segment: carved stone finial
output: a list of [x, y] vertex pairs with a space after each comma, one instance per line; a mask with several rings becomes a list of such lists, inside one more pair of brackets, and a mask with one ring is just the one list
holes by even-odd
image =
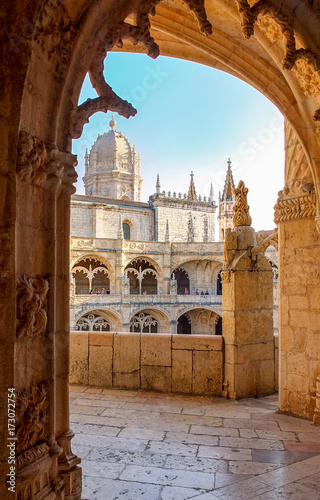
[[235, 205], [233, 209], [235, 213], [233, 220], [233, 224], [235, 227], [240, 226], [251, 226], [252, 220], [249, 214], [249, 207], [247, 203], [247, 198], [248, 188], [246, 188], [244, 182], [240, 181], [237, 188], [234, 190], [235, 198], [236, 196], [236, 201]]
[[117, 124], [117, 122], [115, 120], [113, 115], [112, 114], [111, 121], [110, 120], [109, 125], [112, 131], [114, 131]]
[[193, 172], [191, 172], [190, 177], [190, 184], [188, 194], [188, 199], [193, 201], [194, 200], [196, 199], [196, 191], [194, 183], [194, 176]]
[[160, 183], [159, 174], [157, 174], [156, 189], [156, 193], [159, 194], [160, 194], [160, 190], [161, 186]]

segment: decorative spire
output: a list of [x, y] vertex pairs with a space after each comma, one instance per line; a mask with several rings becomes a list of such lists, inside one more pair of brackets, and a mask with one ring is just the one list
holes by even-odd
[[122, 219], [121, 215], [119, 215], [119, 222], [118, 233], [118, 237], [117, 235], [118, 239], [119, 239], [123, 240], [124, 238], [123, 228]]
[[165, 242], [170, 242], [169, 224], [168, 218], [166, 221], [166, 229], [165, 238]]
[[188, 194], [188, 199], [191, 200], [195, 200], [196, 198], [196, 191], [194, 183], [194, 175], [191, 171], [190, 178], [191, 176], [190, 183]]
[[213, 183], [211, 182], [209, 195], [210, 199], [211, 204], [213, 202], [214, 196]]
[[85, 160], [85, 169], [86, 167], [86, 170], [89, 165], [89, 157], [88, 150], [86, 147], [85, 158], [84, 156]]
[[111, 121], [110, 120], [109, 125], [112, 131], [114, 131], [117, 124], [118, 123], [114, 120], [114, 116], [112, 114]]
[[188, 227], [188, 242], [194, 242], [195, 235], [194, 234], [194, 228], [192, 215], [190, 212], [189, 216]]
[[233, 224], [235, 227], [240, 226], [251, 226], [252, 220], [249, 214], [249, 207], [247, 203], [247, 198], [248, 188], [246, 188], [243, 181], [241, 180], [238, 185], [237, 189], [234, 190], [234, 192], [236, 199], [235, 205], [233, 209], [235, 213], [233, 220]]
[[234, 201], [235, 200], [234, 193], [235, 187], [231, 166], [231, 161], [229, 157], [227, 163], [228, 164], [227, 173], [226, 177], [223, 191], [221, 197], [221, 201], [226, 201], [226, 200], [230, 201]]
[[160, 189], [161, 187], [159, 178], [159, 174], [157, 174], [156, 189], [156, 194], [160, 194]]

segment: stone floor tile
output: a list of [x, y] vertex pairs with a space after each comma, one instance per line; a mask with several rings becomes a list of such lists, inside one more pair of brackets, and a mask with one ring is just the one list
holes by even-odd
[[173, 423], [187, 423], [191, 425], [199, 425], [218, 426], [216, 427], [222, 426], [222, 418], [210, 417], [194, 415], [178, 414], [173, 414], [171, 415], [167, 413], [163, 413], [158, 420], [165, 421], [169, 421]]
[[245, 412], [241, 410], [237, 409], [233, 410], [228, 410], [227, 406], [223, 410], [222, 408], [218, 409], [213, 406], [210, 408], [206, 408], [205, 412], [205, 416], [209, 416], [225, 418], [243, 419], [247, 419], [246, 418], [250, 419], [250, 412]]
[[106, 394], [112, 396], [121, 396], [126, 398], [127, 397], [137, 397], [138, 392], [134, 390], [133, 391], [129, 390], [119, 389], [104, 389], [102, 388], [101, 392], [103, 393], [101, 394]]
[[299, 440], [294, 432], [283, 431], [277, 430], [265, 430], [257, 429], [256, 431], [259, 438], [268, 439], [272, 439], [285, 440], [293, 442], [297, 442]]
[[306, 465], [302, 462], [297, 462], [297, 463], [282, 467], [276, 470], [259, 475], [259, 481], [272, 486], [275, 488], [294, 482], [312, 475], [318, 472], [318, 468], [314, 466], [310, 465]]
[[87, 460], [82, 460], [81, 467], [86, 471], [86, 476], [91, 476], [101, 478], [117, 479], [126, 466], [125, 464], [114, 463], [97, 461]]
[[162, 453], [167, 455], [190, 456], [196, 456], [198, 449], [198, 445], [190, 445], [179, 443], [161, 442], [151, 441], [147, 448], [150, 452], [158, 454], [158, 453]]
[[253, 478], [246, 480], [229, 485], [216, 490], [214, 490], [214, 494], [221, 500], [247, 500], [255, 498], [259, 495], [268, 491], [272, 489], [271, 487]]
[[98, 396], [99, 399], [94, 399], [90, 400], [86, 398], [79, 398], [74, 401], [74, 404], [79, 405], [89, 405], [95, 407], [102, 407], [106, 409], [109, 408], [120, 408], [125, 406], [127, 404], [123, 401], [115, 401], [113, 400], [107, 401], [100, 399], [102, 397], [98, 394], [93, 394], [90, 396]]
[[315, 456], [313, 456], [306, 459], [304, 459], [304, 465], [318, 466], [320, 470], [320, 455], [318, 454]]
[[130, 439], [97, 435], [82, 435], [76, 434], [73, 440], [74, 443], [86, 446], [91, 446], [97, 448], [107, 448], [123, 450], [139, 451], [143, 451], [146, 447], [148, 443], [148, 440]]
[[99, 387], [89, 387], [83, 392], [90, 394], [90, 393], [93, 394], [102, 394], [103, 392], [103, 388]]
[[[154, 421], [152, 420], [148, 422], [144, 421], [143, 421], [142, 425], [146, 428], [156, 430], [166, 431], [183, 432], [188, 432], [190, 428], [190, 424], [180, 424], [167, 422], [159, 421], [160, 420]], [[133, 427], [137, 427], [132, 424], [132, 426], [129, 422], [127, 426], [128, 428]]]
[[205, 494], [201, 494], [195, 497], [193, 497], [193, 500], [219, 500], [217, 496], [214, 495], [214, 493], [203, 493]]
[[[107, 425], [111, 425], [106, 417], [102, 417], [94, 415], [87, 415], [81, 414], [71, 413], [70, 418], [70, 422], [79, 423], [86, 423], [102, 425], [106, 424]], [[119, 425], [119, 419], [112, 419], [115, 427]]]
[[150, 429], [139, 428], [135, 428], [131, 427], [133, 428], [126, 428], [122, 429], [118, 436], [118, 437], [123, 438], [132, 438], [137, 439], [159, 441], [163, 441], [163, 440], [165, 436], [165, 431], [156, 430]]
[[70, 411], [72, 414], [93, 415], [99, 416], [103, 413], [104, 409], [104, 407], [94, 407], [91, 405], [86, 405], [70, 404]]
[[137, 500], [143, 498], [147, 500], [159, 500], [161, 490], [161, 486], [149, 484], [140, 484], [136, 482], [121, 481], [104, 478], [100, 478], [85, 476], [83, 479], [83, 490], [82, 497], [91, 500], [120, 500]]
[[278, 422], [274, 421], [270, 421], [260, 420], [262, 415], [259, 415], [260, 419], [258, 420], [234, 419], [236, 418], [225, 418], [223, 422], [224, 427], [238, 428], [255, 429], [263, 429], [270, 430], [272, 429], [279, 430]]
[[189, 487], [207, 489], [214, 489], [214, 475], [212, 474], [198, 472], [186, 471], [175, 469], [170, 469], [151, 467], [145, 467], [133, 465], [128, 465], [120, 475], [120, 480], [135, 481], [145, 483], [159, 484], [163, 485], [176, 486]]
[[300, 442], [311, 442], [320, 443], [320, 427], [318, 427], [319, 431], [318, 433], [314, 433], [308, 432], [303, 433], [299, 432], [297, 435], [299, 439]]
[[232, 428], [216, 427], [196, 425], [192, 425], [190, 428], [190, 434], [208, 435], [215, 436], [239, 437], [239, 433], [237, 429]]
[[88, 387], [89, 386], [74, 385], [70, 385], [69, 387], [70, 393], [75, 392], [85, 392]]
[[197, 415], [201, 415], [201, 416], [205, 414], [205, 409], [201, 407], [187, 407], [182, 409], [182, 414]]
[[106, 462], [110, 462], [122, 464], [146, 465], [160, 467], [164, 465], [166, 459], [166, 455], [162, 455], [158, 454], [150, 453], [146, 451], [142, 452], [136, 452], [129, 450], [122, 450], [98, 448], [93, 448], [86, 457], [86, 460]]
[[284, 450], [284, 444], [279, 440], [255, 439], [238, 438], [220, 437], [219, 440], [219, 445], [222, 446], [234, 448], [243, 448], [258, 449], [279, 450]]
[[92, 424], [80, 423], [76, 423], [72, 425], [72, 429], [74, 433], [79, 434], [93, 434], [106, 436], [110, 437], [111, 436], [116, 436], [120, 433], [121, 429], [120, 427], [113, 427], [104, 425]]
[[320, 443], [316, 442], [306, 442], [300, 443], [296, 442], [284, 441], [284, 445], [286, 449], [290, 451], [311, 452], [315, 452], [320, 453]]
[[311, 489], [316, 491], [320, 493], [320, 474], [319, 473], [303, 478], [298, 482], [301, 484], [310, 488]]
[[199, 448], [198, 457], [211, 458], [229, 460], [251, 460], [252, 456], [251, 454], [251, 450], [247, 449], [242, 449], [240, 450], [236, 448], [217, 447], [201, 446]]
[[250, 474], [257, 475], [272, 471], [282, 466], [282, 464], [265, 463], [261, 462], [245, 461], [229, 461], [229, 471], [235, 474]]
[[314, 456], [314, 453], [297, 452], [283, 451], [261, 450], [252, 450], [252, 460], [255, 462], [263, 462], [285, 464], [290, 464], [304, 460]]
[[204, 490], [202, 490], [191, 488], [175, 487], [169, 486], [165, 486], [162, 491], [161, 494], [161, 500], [185, 500], [193, 498], [204, 492]]
[[86, 458], [89, 455], [93, 448], [90, 446], [85, 446], [77, 444], [75, 444], [72, 440], [72, 452], [78, 456], [81, 457], [82, 460]]
[[300, 484], [295, 483], [291, 483], [291, 484], [280, 487], [268, 492], [258, 496], [253, 499], [255, 500], [320, 500], [320, 493], [306, 487]]
[[170, 468], [194, 471], [213, 473], [217, 472], [226, 473], [228, 472], [228, 460], [219, 460], [210, 458], [190, 457], [168, 456], [165, 463], [165, 468], [170, 469]]
[[218, 437], [209, 435], [202, 435], [189, 433], [177, 432], [166, 432], [165, 442], [169, 442], [173, 441], [176, 442], [180, 442], [184, 444], [198, 444], [214, 446], [218, 445]]
[[215, 476], [215, 489], [230, 485], [243, 480], [248, 479], [252, 477], [252, 475], [246, 475], [242, 474], [242, 475], [230, 473], [229, 474], [223, 473], [217, 473]]
[[[77, 399], [82, 398], [91, 402], [93, 400], [100, 400], [102, 396], [103, 395], [99, 394], [82, 393], [70, 391], [70, 395], [73, 399]], [[89, 404], [91, 403], [86, 403]]]
[[240, 437], [245, 438], [257, 438], [258, 436], [257, 431], [253, 429], [239, 429], [239, 431]]

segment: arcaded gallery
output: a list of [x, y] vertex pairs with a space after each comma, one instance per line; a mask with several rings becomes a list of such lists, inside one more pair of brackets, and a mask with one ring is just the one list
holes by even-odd
[[[320, 5], [318, 0], [39, 0], [13, 0], [1, 6], [0, 83], [1, 165], [1, 345], [1, 493], [3, 499], [32, 500], [175, 500], [320, 499]], [[242, 175], [233, 156], [227, 150], [221, 168], [221, 190], [219, 194], [201, 172], [201, 161], [178, 178], [178, 167], [174, 160], [166, 176], [159, 170], [146, 197], [143, 190], [151, 169], [144, 143], [136, 147], [123, 127], [122, 116], [133, 122], [139, 118], [139, 104], [115, 93], [112, 70], [106, 71], [106, 57], [117, 52], [144, 54], [150, 62], [165, 56], [219, 70], [248, 84], [268, 99], [283, 116], [284, 160], [281, 164], [284, 181], [274, 199], [273, 227], [253, 227], [250, 180]], [[103, 128], [92, 133], [83, 157], [74, 153], [74, 145], [83, 135], [90, 120], [102, 112], [106, 114]], [[197, 79], [186, 107], [201, 93], [201, 81]], [[83, 192], [75, 191], [83, 161]], [[84, 81], [90, 83], [90, 97], [82, 99]], [[152, 136], [152, 124], [145, 122], [145, 137]], [[155, 160], [165, 154], [166, 143], [154, 155]], [[168, 95], [172, 80], [165, 80]], [[193, 121], [190, 130], [202, 126]], [[261, 191], [267, 190], [261, 177]]]

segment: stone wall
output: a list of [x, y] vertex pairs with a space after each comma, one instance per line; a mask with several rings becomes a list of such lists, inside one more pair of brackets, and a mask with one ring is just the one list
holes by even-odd
[[221, 336], [200, 336], [157, 334], [131, 334], [90, 332], [71, 332], [70, 369], [70, 383], [127, 389], [139, 389], [153, 391], [218, 396], [222, 395], [223, 369], [223, 340]]
[[185, 206], [182, 208], [166, 206], [155, 206], [155, 216], [156, 220], [155, 227], [156, 241], [165, 241], [166, 225], [167, 219], [169, 224], [169, 232], [171, 241], [180, 242], [187, 242], [191, 215], [193, 227], [193, 241], [198, 242], [208, 241], [212, 242], [215, 241], [215, 210], [211, 209], [212, 213], [207, 206], [202, 209]]

